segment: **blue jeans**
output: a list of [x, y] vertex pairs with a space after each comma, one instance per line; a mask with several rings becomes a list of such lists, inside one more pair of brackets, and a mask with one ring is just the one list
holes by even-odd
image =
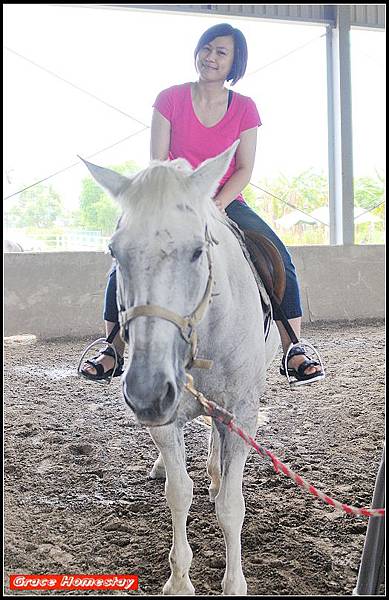
[[[226, 208], [226, 212], [229, 218], [236, 222], [239, 227], [243, 229], [252, 229], [265, 236], [274, 244], [280, 253], [284, 263], [286, 275], [286, 287], [281, 307], [287, 318], [290, 319], [302, 316], [302, 311], [299, 287], [295, 268], [292, 262], [290, 254], [283, 243], [269, 226], [246, 204], [235, 200]], [[104, 315], [104, 320], [116, 323], [118, 320], [118, 312], [116, 300], [116, 270], [114, 267], [110, 272], [105, 294]]]

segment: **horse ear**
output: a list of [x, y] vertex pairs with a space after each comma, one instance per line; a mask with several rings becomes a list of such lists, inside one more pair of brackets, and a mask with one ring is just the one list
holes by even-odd
[[236, 140], [229, 148], [219, 155], [215, 157], [206, 160], [190, 175], [190, 179], [201, 192], [204, 195], [212, 197], [216, 191], [223, 176], [226, 172], [229, 166], [240, 140]]
[[95, 165], [78, 156], [83, 161], [98, 184], [111, 194], [115, 198], [116, 198], [129, 187], [131, 183], [130, 179], [112, 170]]

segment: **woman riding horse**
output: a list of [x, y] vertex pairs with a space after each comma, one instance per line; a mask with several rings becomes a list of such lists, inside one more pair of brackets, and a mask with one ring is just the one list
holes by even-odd
[[[198, 81], [174, 86], [162, 91], [155, 100], [151, 131], [151, 158], [162, 160], [184, 157], [195, 168], [205, 160], [222, 152], [239, 138], [240, 143], [227, 171], [221, 180], [213, 199], [217, 207], [242, 228], [254, 230], [268, 238], [276, 246], [283, 260], [286, 274], [286, 287], [281, 308], [297, 338], [300, 338], [302, 314], [299, 287], [295, 269], [288, 250], [272, 229], [245, 203], [241, 192], [250, 181], [254, 164], [257, 139], [257, 129], [261, 122], [254, 100], [224, 87], [226, 82], [237, 83], [244, 75], [247, 63], [247, 44], [242, 32], [228, 24], [218, 24], [203, 32], [194, 52]], [[276, 320], [284, 352], [280, 372], [300, 385], [323, 379], [325, 375], [318, 362], [307, 356], [307, 348], [302, 344], [295, 344], [290, 349], [291, 337], [280, 320]], [[82, 374], [90, 380], [100, 380], [119, 375], [123, 372], [124, 343], [117, 334], [113, 342], [119, 356], [118, 365], [114, 371], [114, 350], [109, 347], [83, 365]], [[118, 313], [116, 298], [116, 271], [113, 267], [106, 289], [104, 315], [107, 338], [117, 323]]]

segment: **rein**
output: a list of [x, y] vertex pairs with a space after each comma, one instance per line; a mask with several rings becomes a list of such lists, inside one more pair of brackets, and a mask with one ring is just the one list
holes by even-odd
[[[203, 318], [211, 301], [212, 293], [214, 282], [212, 265], [211, 246], [218, 243], [209, 233], [207, 228], [206, 233], [208, 269], [209, 273], [206, 288], [203, 297], [195, 310], [189, 315], [183, 317], [179, 314], [157, 305], [140, 305], [132, 307], [126, 310], [119, 310], [118, 316], [120, 327], [120, 334], [123, 340], [126, 341], [126, 325], [139, 316], [148, 317], [156, 317], [164, 319], [172, 323], [177, 326], [183, 338], [190, 346], [190, 356], [186, 368], [190, 368], [195, 367], [208, 369], [212, 368], [213, 361], [205, 359], [197, 358], [198, 348], [198, 338], [196, 327]], [[118, 281], [117, 293], [119, 306], [124, 305], [121, 301], [122, 291]]]

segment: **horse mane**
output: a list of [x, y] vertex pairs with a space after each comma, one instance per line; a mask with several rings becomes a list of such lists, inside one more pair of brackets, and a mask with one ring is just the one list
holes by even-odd
[[149, 166], [138, 173], [131, 180], [131, 184], [121, 196], [121, 203], [123, 211], [123, 220], [131, 222], [135, 220], [149, 221], [152, 216], [158, 219], [164, 214], [168, 213], [170, 209], [178, 206], [182, 209], [198, 213], [207, 223], [216, 217], [220, 221], [221, 215], [211, 198], [195, 198], [194, 189], [190, 184], [189, 176], [193, 173], [193, 168], [186, 159], [179, 158], [171, 161], [165, 161], [155, 160], [151, 161]]

